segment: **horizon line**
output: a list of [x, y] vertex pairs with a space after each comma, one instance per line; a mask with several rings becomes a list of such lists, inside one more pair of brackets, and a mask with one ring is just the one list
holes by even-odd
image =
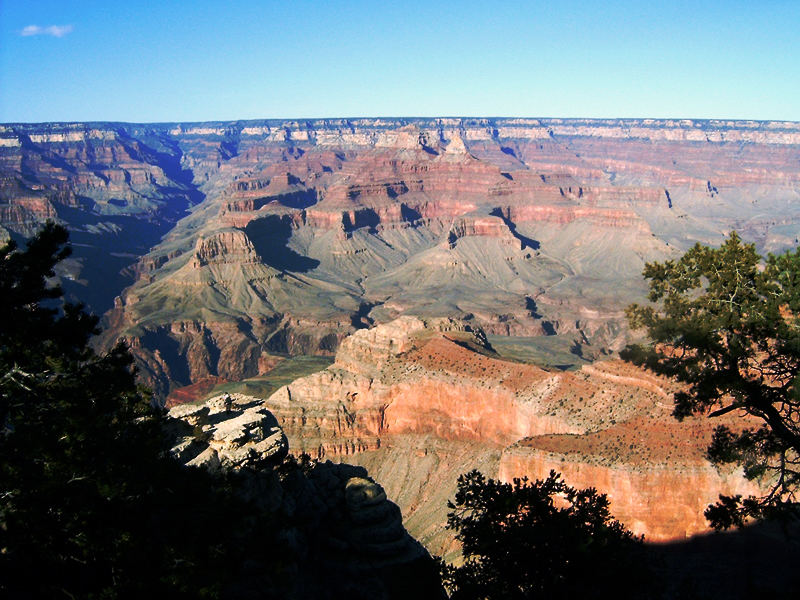
[[769, 123], [800, 124], [800, 120], [784, 119], [768, 119], [713, 117], [570, 117], [544, 116], [487, 116], [453, 115], [421, 116], [390, 116], [382, 115], [378, 116], [307, 117], [267, 117], [230, 119], [134, 121], [106, 119], [78, 120], [22, 121], [0, 121], [0, 126], [64, 125], [101, 124], [134, 125], [182, 125], [225, 124], [262, 122], [295, 122], [300, 123], [332, 121], [344, 122], [365, 120], [416, 121], [458, 120], [465, 121], [471, 120], [486, 121], [519, 120], [536, 121], [628, 121], [637, 122], [654, 121], [677, 122], [683, 121], [704, 123], [729, 121], [739, 123]]

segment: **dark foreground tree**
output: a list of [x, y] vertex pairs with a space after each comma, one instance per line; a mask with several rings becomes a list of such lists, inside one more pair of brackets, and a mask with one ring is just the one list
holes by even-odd
[[160, 593], [189, 597], [216, 596], [244, 577], [247, 562], [281, 568], [280, 552], [269, 515], [234, 492], [240, 484], [236, 476], [213, 477], [202, 471], [182, 468], [165, 454], [160, 419], [135, 385], [130, 354], [122, 345], [99, 357], [88, 347], [89, 338], [96, 332], [97, 318], [87, 315], [80, 306], [58, 306], [62, 290], [49, 284], [55, 264], [69, 254], [66, 229], [49, 224], [20, 252], [13, 243], [0, 249], [0, 597], [116, 598], [143, 597]]
[[800, 249], [762, 260], [752, 244], [744, 244], [734, 231], [718, 250], [697, 244], [678, 260], [646, 265], [643, 275], [650, 280], [649, 306], [629, 306], [628, 317], [633, 328], [645, 327], [653, 344], [631, 346], [622, 353], [623, 358], [687, 384], [686, 391], [675, 394], [674, 416], [680, 420], [696, 413], [713, 417], [733, 412], [760, 420], [762, 424], [734, 431], [724, 425], [716, 428], [707, 455], [714, 464], [740, 463], [747, 478], [758, 478], [772, 485], [763, 497], [720, 497], [720, 501], [707, 509], [706, 516], [716, 529], [742, 524], [750, 517], [780, 516], [798, 518], [798, 484], [800, 476]]
[[[414, 542], [401, 549], [394, 564], [383, 554], [376, 561], [361, 512], [359, 522], [352, 521], [345, 486], [352, 477], [364, 478], [367, 471], [347, 465], [317, 464], [288, 457], [280, 466], [254, 456], [244, 467], [214, 473], [184, 466], [171, 457], [170, 447], [187, 433], [188, 424], [171, 420], [149, 405], [147, 394], [136, 388], [131, 355], [122, 345], [99, 357], [87, 346], [98, 320], [84, 313], [80, 306], [60, 306], [61, 291], [50, 283], [56, 263], [68, 255], [66, 230], [49, 224], [21, 252], [13, 244], [0, 249], [0, 598], [191, 598], [355, 600], [440, 599], [443, 593], [435, 565], [427, 555], [407, 552]], [[380, 541], [399, 534], [395, 523], [388, 530], [375, 529]], [[391, 537], [386, 547], [393, 548], [398, 537]]]
[[610, 515], [607, 497], [593, 489], [578, 490], [569, 486], [553, 471], [546, 479], [533, 482], [517, 479], [510, 484], [486, 478], [476, 470], [459, 477], [455, 504], [449, 503], [448, 528], [456, 531], [456, 536], [463, 544], [464, 565], [458, 567], [442, 565], [443, 578], [453, 600], [493, 599], [637, 597], [642, 589], [644, 569], [641, 541]]

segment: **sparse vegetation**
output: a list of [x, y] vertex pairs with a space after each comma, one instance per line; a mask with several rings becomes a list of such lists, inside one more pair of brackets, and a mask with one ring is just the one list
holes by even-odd
[[237, 382], [224, 383], [216, 386], [204, 396], [204, 399], [226, 393], [240, 393], [256, 397], [267, 398], [279, 388], [290, 383], [298, 378], [303, 377], [324, 369], [334, 361], [331, 357], [323, 356], [297, 356], [286, 358], [267, 374]]
[[575, 370], [587, 362], [570, 351], [573, 340], [569, 335], [556, 335], [532, 337], [514, 337], [489, 335], [488, 338], [492, 346], [502, 358], [528, 364], [534, 364], [542, 367], [563, 370]]

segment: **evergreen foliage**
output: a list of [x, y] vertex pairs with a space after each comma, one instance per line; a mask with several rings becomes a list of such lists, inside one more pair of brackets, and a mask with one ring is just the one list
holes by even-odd
[[716, 529], [745, 524], [748, 519], [775, 516], [798, 518], [798, 486], [800, 474], [800, 249], [762, 260], [752, 244], [745, 244], [734, 231], [719, 249], [696, 245], [677, 261], [647, 264], [643, 273], [650, 282], [649, 306], [631, 305], [627, 315], [633, 328], [645, 328], [653, 344], [629, 346], [622, 354], [623, 358], [687, 384], [687, 390], [675, 394], [674, 416], [680, 420], [696, 413], [714, 417], [728, 413], [747, 415], [762, 423], [735, 431], [722, 424], [716, 428], [706, 456], [716, 464], [740, 463], [747, 478], [761, 478], [772, 485], [763, 497], [720, 497], [720, 501], [707, 509], [706, 516]]
[[463, 546], [464, 564], [458, 567], [441, 564], [443, 579], [451, 594], [451, 600], [600, 597], [634, 597], [643, 590], [644, 560], [641, 541], [610, 515], [607, 497], [591, 488], [579, 490], [569, 486], [553, 470], [545, 480], [514, 479], [512, 484], [490, 479], [474, 470], [459, 477], [455, 503], [449, 503], [448, 528], [453, 529]]
[[279, 572], [284, 564], [270, 513], [238, 492], [243, 489], [242, 474], [214, 477], [201, 470], [183, 468], [166, 454], [160, 414], [150, 407], [147, 396], [136, 387], [130, 354], [122, 344], [99, 356], [89, 348], [89, 338], [97, 332], [97, 318], [86, 314], [80, 305], [59, 305], [61, 289], [50, 284], [56, 263], [69, 255], [66, 229], [49, 223], [21, 252], [12, 242], [0, 250], [0, 499], [0, 597], [103, 598], [140, 598], [164, 593], [174, 597], [216, 597], [250, 577]]

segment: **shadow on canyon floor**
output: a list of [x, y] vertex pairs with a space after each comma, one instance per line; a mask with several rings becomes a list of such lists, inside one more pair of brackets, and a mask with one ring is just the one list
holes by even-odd
[[174, 225], [175, 221], [186, 212], [177, 211], [165, 218], [136, 215], [100, 215], [69, 207], [58, 206], [58, 217], [70, 224], [70, 235], [73, 251], [72, 258], [82, 265], [79, 271], [63, 279], [63, 285], [68, 299], [85, 303], [96, 314], [102, 314], [113, 306], [114, 297], [123, 289], [133, 283], [134, 277], [128, 270], [139, 258], [149, 252]]
[[662, 590], [659, 597], [667, 599], [734, 599], [778, 597], [791, 598], [800, 588], [800, 570], [796, 569], [800, 561], [800, 528], [795, 527], [787, 534], [777, 523], [764, 523], [736, 530], [699, 535], [686, 540], [660, 544], [647, 544], [646, 549], [651, 559], [655, 588]]

